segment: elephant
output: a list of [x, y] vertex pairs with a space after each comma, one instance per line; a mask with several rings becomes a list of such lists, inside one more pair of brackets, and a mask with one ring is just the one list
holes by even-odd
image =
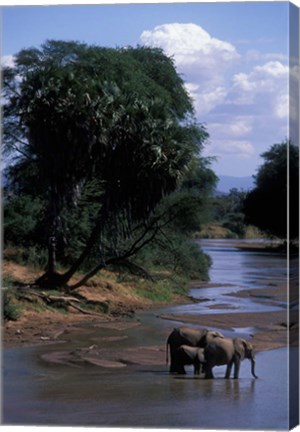
[[205, 378], [214, 378], [212, 371], [213, 366], [227, 365], [225, 376], [226, 379], [229, 379], [231, 373], [232, 365], [234, 365], [234, 379], [238, 379], [241, 361], [246, 358], [251, 361], [251, 373], [254, 378], [258, 378], [255, 373], [255, 357], [252, 344], [241, 338], [215, 338], [213, 342], [211, 342], [205, 347], [203, 352], [205, 360], [203, 367], [205, 375]]
[[216, 331], [209, 330], [206, 328], [197, 328], [199, 329], [188, 327], [179, 327], [173, 329], [167, 340], [166, 347], [166, 361], [168, 365], [168, 357], [169, 345], [170, 347], [170, 355], [171, 359], [169, 373], [180, 373], [177, 369], [177, 364], [178, 362], [176, 358], [178, 354], [177, 349], [182, 345], [186, 345], [200, 348], [204, 348], [207, 344], [211, 342], [217, 337], [224, 338], [222, 334]]
[[204, 352], [204, 348], [193, 347], [186, 345], [182, 345], [176, 350], [175, 362], [175, 366], [177, 373], [182, 374], [186, 374], [184, 367], [186, 365], [194, 365], [194, 375], [200, 375], [201, 364], [205, 363]]

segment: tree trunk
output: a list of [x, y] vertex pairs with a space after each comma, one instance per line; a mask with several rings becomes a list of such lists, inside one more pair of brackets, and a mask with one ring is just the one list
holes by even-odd
[[59, 232], [61, 232], [61, 225], [60, 210], [61, 208], [59, 195], [54, 185], [51, 192], [51, 201], [49, 205], [48, 214], [49, 218], [48, 247], [48, 258], [47, 269], [45, 273], [34, 283], [39, 286], [45, 288], [60, 288], [66, 285], [64, 280], [61, 274], [57, 273], [56, 269], [57, 263], [56, 259], [57, 249], [57, 243]]
[[52, 274], [56, 273], [55, 272], [56, 266], [56, 237], [53, 235], [49, 237], [48, 246], [48, 266], [47, 273]]
[[79, 257], [70, 268], [67, 272], [65, 272], [62, 276], [64, 279], [65, 284], [67, 284], [72, 277], [80, 267], [88, 256], [89, 255], [92, 248], [96, 242], [97, 237], [101, 224], [101, 218], [99, 219], [91, 233], [87, 243], [83, 251]]

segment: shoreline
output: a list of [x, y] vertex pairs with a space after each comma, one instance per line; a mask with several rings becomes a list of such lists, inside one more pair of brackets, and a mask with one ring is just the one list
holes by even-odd
[[[253, 328], [251, 339], [256, 351], [262, 351], [284, 347], [290, 342], [290, 346], [296, 346], [298, 342], [298, 320], [297, 310], [291, 310], [288, 317], [288, 309], [273, 312], [253, 312], [249, 313], [237, 312], [225, 313], [230, 307], [230, 296], [238, 296], [242, 297], [255, 296], [255, 301], [259, 301], [260, 293], [265, 303], [265, 291], [268, 295], [267, 303], [271, 304], [276, 301], [283, 301], [286, 294], [286, 287], [274, 284], [267, 288], [257, 289], [228, 294], [228, 303], [222, 312], [214, 314], [207, 313], [195, 314], [173, 314], [159, 315], [160, 319], [180, 321], [185, 325], [191, 324], [210, 328], [224, 329]], [[27, 311], [20, 320], [7, 322], [2, 328], [2, 342], [5, 348], [18, 348], [59, 343], [63, 343], [65, 335], [71, 335], [77, 328], [100, 326], [125, 326], [136, 323], [135, 314], [115, 316], [114, 317], [103, 314], [103, 316], [89, 316], [78, 313], [71, 313], [65, 314], [54, 312], [35, 313]], [[148, 305], [143, 307], [137, 305], [134, 311], [157, 309], [160, 305]], [[218, 286], [217, 284], [200, 282], [199, 286]], [[192, 300], [187, 297], [185, 303], [180, 300], [173, 305], [186, 303]], [[198, 282], [192, 281], [191, 287], [196, 286]], [[127, 306], [128, 310], [132, 311], [133, 306]]]
[[[195, 314], [172, 314], [162, 315], [158, 318], [169, 320], [181, 321], [183, 326], [189, 324], [220, 329], [220, 331], [227, 329], [246, 328], [250, 327], [253, 331], [250, 336], [256, 351], [264, 351], [288, 346], [298, 346], [298, 313], [297, 309], [288, 310], [288, 295], [286, 285], [279, 284], [271, 280], [266, 287], [239, 291], [227, 294], [228, 298], [228, 304], [211, 306], [207, 309], [220, 309], [221, 312], [214, 314], [207, 313]], [[119, 302], [116, 314], [112, 315], [103, 314], [95, 316], [73, 311], [66, 314], [55, 311], [46, 311], [42, 313], [25, 310], [23, 317], [17, 321], [8, 321], [2, 325], [2, 341], [4, 349], [63, 343], [65, 334], [69, 335], [78, 329], [84, 327], [103, 326], [110, 325], [121, 326], [125, 323], [136, 323], [135, 312], [146, 310], [157, 309], [161, 306], [166, 306], [166, 304], [137, 302], [127, 298], [127, 303]], [[275, 312], [255, 312], [245, 313], [237, 311], [226, 313], [231, 307], [231, 297], [250, 298], [256, 302], [262, 302], [272, 305], [282, 305], [282, 310]], [[177, 297], [168, 306], [193, 303], [200, 301], [205, 303], [205, 298], [197, 300], [187, 295]], [[217, 283], [191, 280], [189, 288], [213, 288], [221, 285]], [[262, 245], [266, 246], [265, 242], [246, 242], [238, 244], [240, 249], [262, 250]], [[291, 305], [296, 305], [298, 298], [298, 287], [293, 285], [290, 289], [289, 298]]]

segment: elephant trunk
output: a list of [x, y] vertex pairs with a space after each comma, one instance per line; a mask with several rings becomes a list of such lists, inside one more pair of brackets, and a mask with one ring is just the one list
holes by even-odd
[[257, 379], [258, 377], [255, 373], [255, 359], [252, 355], [251, 360], [251, 373], [254, 378]]

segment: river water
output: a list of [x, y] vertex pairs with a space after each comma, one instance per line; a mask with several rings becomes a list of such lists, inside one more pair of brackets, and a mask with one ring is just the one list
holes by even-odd
[[[215, 380], [205, 380], [194, 376], [188, 367], [186, 376], [170, 376], [164, 364], [138, 366], [133, 364], [118, 368], [85, 366], [80, 368], [49, 364], [41, 357], [53, 350], [61, 349], [64, 344], [39, 347], [6, 350], [3, 354], [3, 403], [2, 422], [15, 425], [84, 426], [98, 426], [109, 427], [116, 426], [166, 428], [237, 429], [279, 430], [288, 429], [288, 349], [282, 349], [258, 353], [256, 369], [259, 379], [252, 379], [250, 372], [250, 364], [247, 360], [242, 364], [239, 380], [224, 380], [224, 367], [215, 368]], [[225, 313], [221, 306], [229, 303], [233, 306], [229, 313], [242, 312], [279, 310], [287, 306], [282, 303], [265, 304], [226, 295], [244, 289], [266, 287], [273, 282], [286, 281], [286, 260], [284, 256], [273, 254], [239, 251], [237, 241], [201, 240], [201, 247], [213, 258], [213, 264], [210, 274], [211, 282], [218, 284], [218, 288], [192, 289], [190, 295], [200, 298], [206, 297], [207, 301], [140, 313], [137, 317], [141, 325], [126, 329], [126, 339], [121, 331], [111, 328], [91, 328], [88, 334], [67, 343], [71, 347], [86, 346], [101, 336], [106, 335], [110, 349], [126, 348], [143, 345], [164, 344], [166, 336], [177, 323], [160, 319], [159, 314], [196, 312]], [[228, 329], [228, 335], [239, 333], [245, 338], [253, 329], [238, 329]], [[222, 305], [212, 309], [206, 309], [211, 304]]]

